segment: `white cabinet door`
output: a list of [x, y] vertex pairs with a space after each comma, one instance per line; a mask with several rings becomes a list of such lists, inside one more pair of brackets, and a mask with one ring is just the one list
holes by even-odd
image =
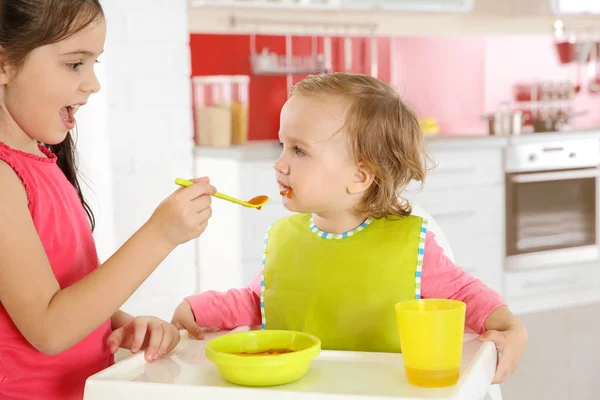
[[502, 155], [501, 151], [497, 149], [491, 150], [481, 150], [472, 152], [451, 150], [438, 151], [432, 154], [434, 165], [432, 170], [427, 173], [422, 191], [418, 182], [411, 182], [406, 190], [407, 192], [417, 194], [420, 192], [439, 191], [443, 189], [449, 189], [461, 187], [477, 187], [499, 185], [504, 184], [504, 176], [502, 162]]
[[502, 288], [501, 272], [504, 255], [504, 189], [500, 186], [483, 188], [467, 188], [451, 189], [440, 191], [430, 191], [408, 196], [409, 200], [416, 202], [429, 213], [438, 224], [446, 236], [455, 257], [456, 264], [482, 281], [496, 291], [501, 292]]
[[523, 298], [544, 294], [553, 294], [571, 291], [575, 293], [579, 290], [589, 287], [594, 287], [600, 283], [600, 266], [598, 262], [589, 262], [591, 263], [575, 264], [564, 267], [518, 272], [510, 272], [505, 275], [505, 280], [506, 296], [508, 299]]

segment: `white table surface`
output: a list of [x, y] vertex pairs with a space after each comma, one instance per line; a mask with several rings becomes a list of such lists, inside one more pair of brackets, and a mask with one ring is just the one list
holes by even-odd
[[456, 386], [437, 389], [424, 389], [410, 385], [406, 379], [401, 354], [328, 351], [323, 351], [313, 362], [309, 371], [303, 379], [290, 384], [267, 388], [250, 388], [238, 386], [225, 382], [220, 376], [214, 364], [205, 358], [204, 349], [206, 341], [227, 332], [209, 334], [203, 342], [189, 339], [186, 333], [182, 331], [182, 339], [172, 353], [152, 363], [147, 363], [141, 353], [125, 359], [89, 378], [86, 383], [84, 400], [129, 399], [233, 399], [242, 397], [246, 400], [283, 399], [315, 400], [382, 399], [415, 400], [419, 399], [458, 400], [476, 400], [484, 398], [494, 375], [497, 357], [495, 346], [491, 343], [480, 343], [473, 334], [465, 334], [460, 380]]

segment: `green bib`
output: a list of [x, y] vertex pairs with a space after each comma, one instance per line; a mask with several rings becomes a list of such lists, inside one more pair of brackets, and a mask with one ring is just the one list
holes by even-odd
[[355, 230], [342, 234], [331, 234], [320, 231], [314, 224], [309, 214], [300, 214], [278, 220], [271, 228], [265, 243], [261, 297], [261, 307], [264, 329], [278, 329], [300, 331], [312, 334], [322, 339], [322, 349], [337, 350], [387, 352], [401, 352], [395, 316], [394, 305], [401, 301], [420, 298], [420, 279], [426, 229], [426, 221], [416, 216], [392, 219], [367, 220]]

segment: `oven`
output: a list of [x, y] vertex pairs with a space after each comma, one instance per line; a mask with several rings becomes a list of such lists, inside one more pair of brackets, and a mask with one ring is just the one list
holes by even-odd
[[573, 140], [539, 143], [516, 143], [507, 147], [505, 155], [506, 191], [506, 270], [519, 270], [541, 268], [596, 260], [600, 259], [599, 232], [600, 211], [598, 207], [600, 182], [600, 139], [579, 139]]

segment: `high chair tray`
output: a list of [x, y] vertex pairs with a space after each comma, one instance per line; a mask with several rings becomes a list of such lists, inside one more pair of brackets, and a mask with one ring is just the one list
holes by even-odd
[[297, 400], [402, 399], [406, 400], [429, 399], [475, 400], [484, 398], [494, 375], [497, 353], [494, 344], [478, 342], [475, 335], [465, 334], [460, 380], [455, 387], [437, 389], [424, 389], [410, 385], [406, 378], [401, 354], [324, 351], [314, 360], [308, 373], [300, 380], [290, 384], [267, 388], [249, 388], [230, 384], [222, 379], [213, 363], [205, 358], [204, 349], [206, 341], [225, 332], [210, 334], [202, 342], [190, 339], [182, 331], [182, 339], [172, 354], [152, 363], [147, 363], [141, 353], [125, 359], [89, 378], [86, 383], [84, 400], [129, 399], [151, 400], [156, 399], [210, 399], [277, 400], [288, 399]]

